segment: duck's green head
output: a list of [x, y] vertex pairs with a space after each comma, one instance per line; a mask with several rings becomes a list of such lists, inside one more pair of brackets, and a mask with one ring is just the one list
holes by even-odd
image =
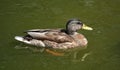
[[93, 30], [94, 29], [84, 24], [78, 19], [72, 19], [68, 21], [66, 25], [66, 30], [68, 34], [72, 34], [77, 31], [81, 29], [89, 30]]

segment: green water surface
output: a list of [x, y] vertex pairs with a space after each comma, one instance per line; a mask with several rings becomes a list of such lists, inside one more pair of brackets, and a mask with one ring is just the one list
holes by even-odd
[[[120, 0], [0, 0], [0, 70], [120, 70], [120, 8], [119, 10], [120, 4]], [[14, 40], [14, 36], [19, 35], [24, 35], [23, 31], [35, 28], [64, 28], [65, 26], [66, 21], [72, 18], [78, 18], [88, 25], [94, 28], [94, 30], [92, 31], [88, 31], [82, 30], [78, 32], [80, 32], [86, 36], [89, 42], [88, 44], [88, 48], [83, 50], [77, 51], [77, 56], [74, 55], [72, 51], [67, 54], [71, 54], [67, 56], [54, 56], [45, 52], [34, 52], [30, 50], [26, 49], [16, 49], [15, 46], [20, 44], [20, 43]], [[74, 61], [74, 58], [78, 59], [82, 59], [82, 57], [85, 53], [89, 53], [91, 54], [87, 56], [84, 61]]]

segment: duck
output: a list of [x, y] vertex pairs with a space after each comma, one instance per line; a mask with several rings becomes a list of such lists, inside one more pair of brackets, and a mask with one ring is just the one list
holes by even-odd
[[50, 48], [59, 49], [68, 49], [78, 47], [82, 47], [87, 46], [88, 42], [88, 41], [84, 35], [80, 33], [78, 33], [78, 30], [82, 29], [89, 30], [93, 30], [93, 28], [88, 26], [83, 23], [78, 19], [71, 19], [69, 20], [68, 20], [66, 24], [66, 28], [62, 28], [50, 29], [33, 29], [25, 31], [26, 35], [24, 36], [17, 36], [13, 37], [15, 38], [15, 40], [22, 42], [26, 44], [32, 45], [38, 47]]

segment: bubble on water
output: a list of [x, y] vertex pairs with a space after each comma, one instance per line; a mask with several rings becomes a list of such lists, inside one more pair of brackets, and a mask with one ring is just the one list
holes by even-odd
[[98, 34], [102, 33], [100, 32], [102, 31], [97, 31]]
[[84, 0], [85, 6], [93, 6], [94, 2], [93, 0]]

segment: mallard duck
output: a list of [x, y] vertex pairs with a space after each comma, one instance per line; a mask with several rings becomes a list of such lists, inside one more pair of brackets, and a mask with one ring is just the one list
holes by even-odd
[[35, 29], [29, 30], [24, 33], [28, 34], [24, 36], [15, 36], [15, 39], [18, 41], [31, 45], [43, 47], [49, 47], [57, 49], [66, 49], [70, 48], [79, 47], [86, 46], [88, 42], [86, 38], [84, 37], [85, 36], [77, 32], [78, 30], [83, 29], [89, 30], [93, 30], [92, 28], [87, 26], [84, 24], [78, 19], [72, 19], [68, 21], [66, 25], [66, 28], [64, 29], [61, 28], [57, 29]]

